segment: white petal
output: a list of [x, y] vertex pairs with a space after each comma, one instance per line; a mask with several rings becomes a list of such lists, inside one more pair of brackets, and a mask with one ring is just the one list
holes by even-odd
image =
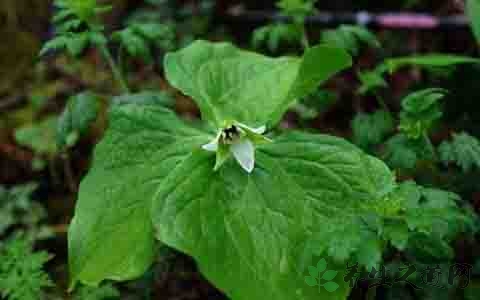
[[203, 149], [210, 152], [217, 152], [218, 148], [218, 145], [222, 131], [220, 130], [219, 130], [215, 138], [209, 143], [202, 146]]
[[257, 128], [253, 128], [252, 130], [253, 132], [258, 134], [262, 134], [266, 132], [266, 127], [265, 125]]
[[234, 156], [237, 161], [243, 169], [250, 173], [253, 171], [255, 162], [254, 156], [255, 152], [254, 145], [250, 140], [246, 139], [242, 139], [242, 140], [238, 142], [233, 144], [230, 149]]
[[266, 127], [265, 125], [257, 128], [252, 128], [242, 123], [238, 123], [239, 126], [245, 128], [243, 129], [248, 129], [248, 130], [253, 132], [257, 134], [261, 134], [265, 133], [266, 129]]
[[218, 142], [219, 141], [215, 140], [211, 142], [202, 146], [203, 149], [210, 152], [216, 152], [218, 149]]

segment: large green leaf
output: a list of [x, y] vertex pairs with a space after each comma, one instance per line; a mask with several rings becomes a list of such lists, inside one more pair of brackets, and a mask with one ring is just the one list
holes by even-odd
[[197, 261], [203, 274], [232, 299], [314, 299], [318, 297], [324, 299], [345, 299], [348, 291], [347, 285], [343, 284], [341, 289], [331, 294], [324, 290], [319, 295], [317, 288], [309, 288], [298, 268], [298, 261], [303, 252], [303, 245], [307, 238], [307, 226], [311, 221], [306, 194], [296, 182], [277, 161], [274, 156], [262, 151], [257, 154], [257, 167], [250, 176], [233, 162], [226, 163], [217, 173], [212, 170], [215, 160], [213, 155], [200, 151], [194, 153], [177, 168], [165, 181], [154, 200], [152, 217], [160, 240], [194, 257]]
[[286, 57], [282, 58], [270, 58], [236, 48], [230, 44], [224, 43], [211, 43], [204, 41], [197, 41], [188, 47], [175, 53], [168, 54], [165, 59], [165, 69], [167, 78], [171, 84], [196, 101], [200, 108], [204, 119], [220, 127], [225, 120], [235, 120], [253, 126], [258, 126], [277, 122], [293, 101], [306, 95], [314, 90], [321, 83], [337, 72], [351, 65], [351, 58], [344, 50], [326, 46], [319, 46], [308, 49], [302, 59]]
[[183, 123], [171, 112], [158, 106], [149, 106], [123, 105], [114, 107], [110, 113], [111, 123], [104, 139], [96, 148], [93, 166], [81, 185], [75, 215], [69, 230], [69, 260], [72, 284], [78, 281], [94, 285], [105, 279], [126, 280], [142, 275], [151, 263], [154, 255], [154, 241], [153, 230], [150, 219], [150, 202], [157, 188], [169, 171], [182, 160], [194, 148], [208, 140], [202, 132]]
[[[334, 293], [309, 289], [304, 281], [300, 268], [306, 247], [311, 245], [310, 241], [323, 232], [331, 236], [317, 247], [332, 248], [340, 245], [345, 238], [345, 231], [362, 237], [362, 230], [357, 223], [357, 214], [370, 207], [385, 192], [392, 189], [394, 183], [392, 174], [382, 163], [364, 154], [348, 142], [334, 137], [297, 133], [292, 133], [279, 138], [273, 143], [260, 149], [257, 154], [257, 167], [250, 176], [233, 163], [224, 165], [218, 172], [213, 172], [214, 156], [202, 152], [194, 153], [165, 180], [153, 202], [153, 218], [160, 240], [196, 258], [203, 273], [233, 299], [345, 299], [348, 288], [341, 281], [342, 288]], [[334, 256], [330, 253], [322, 253], [325, 257]], [[344, 251], [356, 250], [352, 248]]]
[[478, 43], [479, 42], [480, 44], [480, 1], [478, 0], [466, 0], [466, 12], [470, 20], [472, 29]]

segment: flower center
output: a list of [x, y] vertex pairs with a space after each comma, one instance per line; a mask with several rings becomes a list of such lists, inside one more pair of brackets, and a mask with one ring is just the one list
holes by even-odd
[[222, 130], [220, 137], [220, 142], [226, 144], [231, 144], [235, 142], [240, 138], [242, 134], [242, 130], [236, 126], [232, 125]]

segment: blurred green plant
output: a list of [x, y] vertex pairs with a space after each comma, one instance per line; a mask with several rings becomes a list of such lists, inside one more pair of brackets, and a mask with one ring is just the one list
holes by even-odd
[[83, 134], [87, 131], [92, 123], [96, 120], [99, 106], [98, 100], [95, 95], [89, 92], [85, 92], [76, 95], [70, 98], [65, 109], [59, 118], [56, 128], [56, 146], [60, 149], [70, 148], [76, 144], [81, 136]]
[[480, 1], [478, 0], [466, 0], [466, 13], [470, 20], [472, 30], [475, 37], [477, 41], [477, 44], [480, 43]]
[[431, 88], [411, 93], [402, 100], [402, 110], [400, 114], [400, 121], [399, 130], [409, 138], [416, 139], [426, 136], [434, 124], [442, 117], [443, 113], [439, 100], [445, 97], [447, 90], [436, 88]]
[[8, 300], [34, 300], [45, 299], [44, 289], [54, 286], [53, 284], [43, 269], [45, 264], [51, 259], [50, 255], [45, 252], [33, 252], [32, 248], [32, 244], [29, 240], [22, 237], [16, 237], [0, 246], [0, 295]]
[[305, 25], [305, 21], [306, 17], [315, 11], [315, 4], [318, 0], [279, 0], [276, 6], [280, 9], [282, 14], [290, 18], [287, 22], [281, 22], [264, 26], [257, 29], [253, 32], [252, 39], [252, 46], [256, 49], [260, 49], [263, 45], [267, 45], [268, 49], [273, 53], [277, 52], [281, 45], [286, 43], [292, 45], [298, 44], [302, 45], [304, 49], [308, 48], [310, 45]]
[[382, 47], [376, 36], [367, 29], [363, 27], [359, 26], [346, 25], [342, 25], [336, 29], [332, 30], [327, 30], [323, 32], [321, 38], [321, 42], [331, 44], [344, 49], [354, 56], [359, 55], [362, 45], [365, 45], [371, 48], [378, 49]]
[[35, 156], [32, 162], [32, 168], [35, 170], [42, 170], [47, 165], [49, 161], [53, 160], [59, 151], [56, 140], [56, 131], [58, 120], [58, 116], [49, 116], [40, 121], [16, 129], [14, 135], [16, 143], [30, 149], [34, 152]]
[[480, 140], [472, 136], [465, 132], [462, 132], [458, 134], [453, 134], [453, 137], [451, 141], [445, 141], [440, 145], [439, 149], [439, 155], [441, 160], [447, 165], [454, 163], [460, 167], [464, 172], [468, 172], [476, 168], [480, 169]]
[[379, 110], [371, 114], [360, 113], [355, 116], [352, 122], [353, 138], [354, 143], [363, 149], [368, 151], [370, 147], [381, 143], [387, 135], [394, 131], [395, 127], [394, 120], [389, 112], [383, 110]]
[[15, 234], [22, 232], [25, 238], [32, 241], [40, 240], [51, 237], [53, 234], [50, 227], [44, 224], [47, 214], [46, 210], [39, 202], [32, 200], [32, 195], [38, 185], [32, 183], [31, 184], [17, 185], [9, 189], [4, 186], [0, 185], [0, 237], [5, 238], [13, 232]]

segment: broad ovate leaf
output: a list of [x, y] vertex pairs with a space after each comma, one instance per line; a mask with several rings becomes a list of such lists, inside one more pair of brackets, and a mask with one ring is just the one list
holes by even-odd
[[307, 225], [311, 218], [307, 212], [308, 200], [304, 192], [273, 157], [258, 149], [255, 169], [249, 174], [242, 170], [232, 159], [228, 161], [217, 171], [211, 170], [216, 158], [211, 153], [201, 150], [194, 153], [172, 172], [159, 189], [153, 203], [152, 217], [159, 240], [195, 258], [202, 273], [233, 300], [256, 299], [327, 299], [344, 300], [348, 294], [348, 286], [344, 285], [335, 294], [309, 287], [305, 282], [305, 274], [298, 270], [298, 262], [303, 252], [303, 245], [307, 238]]
[[[314, 245], [318, 250], [339, 248], [345, 237], [343, 233], [357, 235], [360, 245], [361, 237], [371, 233], [356, 224], [360, 214], [375, 212], [376, 201], [382, 201], [382, 196], [392, 189], [394, 184], [393, 175], [383, 163], [366, 155], [353, 145], [341, 139], [327, 136], [298, 133], [292, 133], [275, 139], [273, 143], [266, 144], [257, 148], [256, 167], [250, 175], [230, 160], [216, 172], [211, 169], [215, 159], [211, 153], [203, 151], [194, 154], [169, 175], [160, 188], [153, 202], [152, 218], [161, 241], [194, 257], [204, 275], [232, 299], [345, 299], [349, 290], [344, 282], [337, 282], [343, 286], [334, 293], [309, 288], [305, 281], [305, 273], [300, 266], [306, 259], [306, 266], [313, 263], [312, 257], [303, 256], [318, 236], [325, 236], [325, 242]], [[334, 256], [329, 251], [321, 253], [325, 259]], [[343, 259], [356, 250], [352, 247]], [[333, 270], [343, 272], [342, 268], [336, 269], [332, 263]]]
[[172, 85], [194, 99], [200, 108], [204, 120], [208, 121], [219, 127], [226, 120], [233, 120], [253, 126], [258, 126], [275, 123], [296, 99], [303, 97], [314, 90], [323, 82], [336, 73], [351, 65], [351, 57], [343, 50], [336, 48], [322, 45], [310, 48], [302, 58], [285, 57], [279, 58], [271, 58], [239, 49], [228, 43], [212, 43], [204, 41], [196, 41], [188, 47], [177, 52], [168, 54], [165, 59], [165, 70], [167, 78]]
[[131, 279], [143, 274], [151, 263], [154, 256], [154, 237], [150, 217], [151, 199], [166, 175], [190, 153], [191, 149], [198, 147], [207, 141], [208, 137], [201, 131], [182, 122], [171, 112], [159, 106], [139, 105], [128, 104], [114, 107], [110, 113], [110, 126], [105, 137], [96, 148], [92, 169], [81, 183], [75, 215], [69, 229], [69, 261], [72, 285], [78, 281], [95, 286], [104, 279], [123, 280]]

